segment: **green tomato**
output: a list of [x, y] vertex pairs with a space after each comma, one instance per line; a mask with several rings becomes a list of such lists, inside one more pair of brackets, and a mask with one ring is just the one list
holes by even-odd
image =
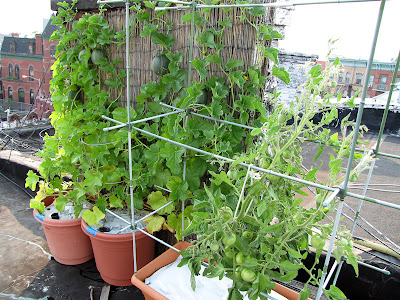
[[249, 231], [244, 231], [242, 235], [244, 235], [242, 236], [249, 240], [251, 240], [253, 237], [253, 233]]
[[275, 183], [279, 181], [280, 179], [280, 177], [276, 175], [271, 174], [267, 174], [266, 178], [272, 183]]
[[227, 206], [223, 206], [222, 208], [221, 206], [220, 213], [223, 220], [224, 221], [228, 221], [232, 220], [233, 216], [233, 213], [231, 208]]
[[255, 280], [256, 278], [256, 273], [253, 271], [246, 268], [243, 268], [241, 271], [241, 277], [244, 281], [249, 282], [251, 282]]
[[353, 248], [353, 242], [351, 239], [349, 242], [349, 247], [352, 248]]
[[229, 179], [233, 179], [236, 178], [237, 174], [237, 171], [235, 170], [228, 170], [227, 175], [227, 176]]
[[332, 87], [336, 87], [337, 86], [337, 82], [333, 81], [332, 81], [331, 85], [332, 83]]
[[243, 269], [243, 267], [236, 267], [235, 272], [235, 277], [239, 279], [241, 278], [241, 272]]
[[264, 159], [261, 163], [261, 167], [265, 169], [268, 169], [271, 163], [268, 159]]
[[289, 150], [285, 150], [284, 152], [283, 150], [282, 156], [286, 159], [290, 159], [292, 155], [290, 151]]
[[311, 245], [316, 249], [322, 249], [325, 245], [325, 240], [318, 234], [316, 234], [312, 236], [311, 241]]
[[227, 233], [223, 236], [222, 241], [226, 246], [230, 246], [233, 245], [236, 241], [236, 235], [233, 233]]
[[346, 238], [341, 238], [340, 242], [342, 246], [348, 246], [349, 244], [348, 240], [344, 239]]
[[213, 241], [210, 245], [210, 247], [211, 251], [216, 252], [219, 250], [219, 246], [217, 241]]
[[236, 254], [235, 259], [236, 263], [240, 265], [243, 264], [244, 260], [244, 254], [241, 252], [240, 252]]
[[227, 246], [224, 248], [225, 256], [226, 257], [231, 259], [232, 257], [233, 259], [234, 254], [234, 251], [232, 247], [231, 246]]

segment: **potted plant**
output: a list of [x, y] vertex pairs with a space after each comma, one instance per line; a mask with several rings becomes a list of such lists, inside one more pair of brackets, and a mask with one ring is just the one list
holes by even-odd
[[[60, 177], [54, 177], [51, 183], [43, 180], [39, 180], [39, 176], [30, 169], [25, 185], [35, 191], [38, 183], [39, 189], [36, 196], [30, 202], [30, 207], [34, 209], [33, 214], [36, 220], [41, 223], [43, 228], [50, 251], [56, 261], [63, 264], [70, 265], [77, 265], [88, 261], [93, 258], [93, 253], [90, 241], [80, 228], [81, 218], [74, 213], [74, 207], [77, 207], [72, 199], [75, 199], [68, 193], [73, 189], [72, 182], [66, 182], [62, 183]], [[69, 214], [64, 213], [66, 205], [69, 207]], [[51, 211], [49, 207], [54, 207]]]
[[[314, 160], [318, 159], [325, 149], [330, 147], [329, 174], [325, 186], [334, 186], [343, 181], [343, 163], [350, 150], [350, 145], [354, 136], [353, 123], [344, 118], [341, 125], [341, 136], [323, 127], [338, 115], [335, 106], [328, 107], [330, 96], [322, 99], [318, 95], [330, 81], [331, 76], [340, 68], [338, 59], [322, 71], [320, 65], [310, 67], [308, 79], [299, 98], [286, 108], [274, 98], [274, 109], [262, 127], [252, 130], [251, 135], [256, 137], [243, 154], [230, 165], [228, 172], [211, 172], [211, 184], [195, 194], [191, 225], [181, 234], [197, 234], [197, 239], [191, 242], [192, 246], [181, 252], [182, 258], [180, 265], [187, 265], [193, 276], [199, 275], [202, 262], [207, 259], [209, 263], [201, 275], [209, 277], [227, 277], [233, 279], [233, 286], [229, 291], [229, 299], [241, 299], [240, 291], [246, 291], [249, 299], [256, 299], [261, 292], [269, 291], [276, 286], [275, 280], [287, 282], [295, 278], [300, 270], [306, 271], [309, 278], [299, 296], [303, 300], [310, 296], [309, 284], [318, 285], [321, 274], [314, 269], [324, 248], [326, 238], [332, 233], [333, 221], [326, 214], [334, 208], [332, 204], [327, 210], [322, 204], [330, 194], [322, 189], [316, 189], [315, 208], [307, 209], [301, 206], [304, 184], [282, 178], [277, 175], [253, 171], [249, 168], [242, 170], [237, 163], [244, 162], [289, 176], [297, 176], [312, 182], [317, 182], [317, 174], [322, 165], [305, 171], [302, 166], [302, 145], [307, 141], [316, 141], [320, 144]], [[357, 259], [352, 252], [350, 233], [344, 230], [339, 232], [334, 255], [340, 261], [343, 255], [358, 273]], [[150, 264], [141, 270], [132, 278], [132, 282], [143, 290], [147, 299], [162, 299], [141, 282], [166, 262], [162, 262], [157, 266]], [[355, 180], [358, 174], [368, 167], [371, 159], [368, 155], [356, 154], [358, 163], [351, 172], [351, 180]], [[343, 293], [334, 285], [323, 292], [331, 299], [342, 299]], [[303, 262], [312, 248], [316, 253], [315, 265], [308, 269]], [[313, 124], [312, 119], [318, 111], [317, 107], [321, 107], [323, 116], [319, 123]], [[179, 255], [175, 254], [172, 261]]]

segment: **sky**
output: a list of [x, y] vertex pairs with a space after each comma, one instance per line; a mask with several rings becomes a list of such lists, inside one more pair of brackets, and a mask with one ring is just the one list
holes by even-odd
[[[368, 59], [370, 54], [377, 20], [380, 6], [380, 2], [361, 2], [359, 3], [343, 3], [296, 6], [292, 14], [290, 25], [286, 29], [286, 35], [284, 40], [279, 42], [279, 48], [289, 51], [311, 54], [318, 54], [320, 60], [325, 60], [328, 52], [328, 43], [329, 39], [339, 39], [334, 45], [335, 51], [332, 53], [342, 57], [358, 59]], [[398, 57], [400, 47], [399, 24], [400, 6], [400, 0], [390, 0], [386, 2], [383, 14], [374, 60], [388, 62], [392, 59]]]
[[[279, 48], [289, 51], [310, 54], [318, 54], [321, 60], [325, 60], [328, 50], [328, 42], [329, 38], [340, 39], [335, 44], [334, 54], [347, 58], [368, 59], [371, 48], [380, 2], [373, 2], [349, 3], [297, 6], [292, 14], [290, 26], [286, 28], [286, 35], [285, 40], [279, 42]], [[33, 32], [43, 32], [43, 19], [49, 19], [52, 13], [50, 9], [50, 0], [0, 0], [0, 34], [9, 34], [17, 31], [22, 38], [26, 35], [31, 36]], [[398, 56], [400, 45], [399, 29], [400, 25], [398, 21], [400, 9], [400, 0], [388, 0], [385, 7], [375, 55], [375, 61], [389, 61]]]

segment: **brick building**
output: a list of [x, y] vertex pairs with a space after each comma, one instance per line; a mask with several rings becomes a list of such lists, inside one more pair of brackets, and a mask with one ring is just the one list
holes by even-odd
[[5, 36], [1, 47], [0, 55], [1, 61], [0, 84], [0, 98], [27, 103], [34, 103], [37, 96], [41, 96], [46, 99], [49, 95], [49, 82], [52, 76], [50, 68], [54, 62], [57, 42], [49, 40], [52, 34], [57, 28], [57, 27], [48, 22], [42, 34], [36, 34], [34, 38], [22, 38], [17, 34], [12, 34], [12, 37]]
[[[346, 97], [351, 97], [358, 88], [362, 92], [367, 65], [367, 60], [351, 59], [342, 59], [339, 60], [343, 66], [342, 70], [339, 74], [337, 80], [338, 84], [336, 88], [330, 91], [335, 93], [336, 96], [339, 92]], [[374, 62], [371, 70], [371, 74], [368, 81], [367, 98], [371, 98], [388, 91], [394, 75], [394, 71], [396, 62]], [[396, 82], [400, 82], [400, 71], [396, 77]]]

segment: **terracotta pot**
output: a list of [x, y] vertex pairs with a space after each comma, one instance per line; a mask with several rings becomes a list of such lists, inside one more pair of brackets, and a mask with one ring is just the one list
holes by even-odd
[[[168, 265], [173, 262], [179, 257], [179, 253], [172, 249], [168, 249], [167, 251], [162, 254], [145, 266], [138, 271], [137, 274], [132, 276], [131, 280], [132, 284], [139, 288], [142, 292], [146, 300], [168, 300], [168, 299], [144, 283], [145, 279], [149, 277], [158, 270], [163, 267]], [[299, 294], [275, 282], [275, 286], [274, 290], [283, 296], [290, 300], [298, 300]], [[191, 245], [187, 242], [183, 242], [181, 241], [173, 246], [179, 250], [183, 250]]]
[[[128, 286], [132, 285], [130, 280], [133, 273], [134, 273], [133, 254], [133, 234], [129, 233], [123, 234], [114, 234], [99, 232], [88, 226], [84, 220], [82, 220], [81, 225], [82, 229], [90, 238], [92, 245], [97, 268], [104, 281], [112, 285], [119, 286]], [[137, 269], [141, 268], [153, 260], [155, 256], [155, 240], [141, 232], [136, 232], [135, 235], [137, 259]]]
[[[62, 264], [69, 265], [77, 265], [88, 261], [93, 258], [93, 253], [90, 240], [81, 230], [81, 219], [63, 220], [55, 220], [46, 218], [35, 209], [33, 212], [35, 219], [42, 224], [50, 251], [56, 261]], [[46, 206], [50, 205], [54, 200], [55, 196], [49, 196], [43, 200]]]

